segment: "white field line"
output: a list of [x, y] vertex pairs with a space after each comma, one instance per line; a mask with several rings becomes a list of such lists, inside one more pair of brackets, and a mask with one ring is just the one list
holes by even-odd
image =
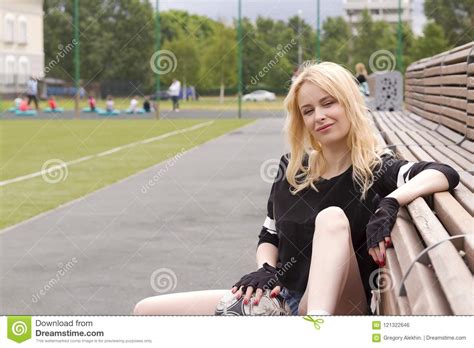
[[53, 167], [47, 168], [37, 172], [21, 176], [3, 181], [0, 181], [0, 187], [3, 186], [41, 176], [54, 170], [58, 170], [65, 167], [82, 162], [92, 159], [101, 157], [105, 156], [139, 145], [146, 144], [160, 140], [179, 134], [195, 130], [201, 128], [210, 124], [215, 121], [208, 121], [210, 122], [201, 123], [197, 125], [167, 133], [154, 137], [139, 141], [113, 148], [109, 150], [105, 151], [92, 155], [87, 156], [61, 164], [62, 165], [56, 165]]

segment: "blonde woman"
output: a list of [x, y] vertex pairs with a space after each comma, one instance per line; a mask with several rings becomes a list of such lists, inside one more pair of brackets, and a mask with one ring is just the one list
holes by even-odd
[[[374, 282], [370, 280], [377, 268], [385, 265], [386, 248], [391, 247], [390, 234], [400, 207], [419, 197], [454, 188], [459, 183], [459, 174], [447, 165], [429, 162], [414, 163], [396, 159], [390, 151], [381, 149], [367, 115], [363, 98], [358, 89], [357, 83], [349, 71], [334, 63], [325, 62], [317, 64], [306, 63], [292, 85], [285, 102], [288, 113], [286, 131], [291, 152], [281, 157], [280, 170], [270, 192], [267, 216], [260, 232], [256, 256], [257, 270], [242, 277], [231, 289], [235, 297], [257, 306], [264, 290], [269, 289], [272, 297], [280, 295], [289, 303], [293, 315], [318, 314], [358, 315], [369, 314], [369, 302]], [[192, 314], [213, 315], [218, 301], [230, 290], [211, 290], [156, 296], [141, 301], [135, 308], [135, 314]]]
[[362, 63], [357, 63], [355, 67], [356, 71], [356, 76], [357, 80], [359, 83], [359, 89], [361, 93], [365, 96], [370, 96], [370, 91], [368, 85], [367, 78], [368, 80], [368, 74], [365, 65]]

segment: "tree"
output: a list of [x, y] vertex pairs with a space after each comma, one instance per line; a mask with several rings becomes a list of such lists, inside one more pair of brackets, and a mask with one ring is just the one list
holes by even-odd
[[349, 26], [342, 17], [328, 17], [324, 22], [322, 26], [321, 45], [321, 57], [323, 61], [329, 61], [348, 66], [349, 62], [350, 42], [352, 38]]
[[[80, 59], [81, 78], [86, 84], [94, 81], [107, 79], [112, 80], [130, 80], [139, 81], [146, 85], [150, 85], [152, 76], [149, 62], [154, 50], [154, 27], [153, 12], [150, 3], [136, 0], [110, 0], [106, 1], [83, 0], [79, 1]], [[73, 52], [70, 48], [73, 43], [73, 2], [65, 0], [44, 0], [44, 41], [47, 76], [60, 78], [71, 81], [74, 75]], [[65, 51], [64, 58], [57, 59], [57, 54]]]
[[362, 12], [362, 21], [356, 25], [357, 35], [354, 39], [353, 52], [352, 56], [356, 59], [350, 62], [351, 66], [359, 62], [363, 63], [367, 66], [369, 71], [394, 70], [396, 61], [395, 59], [396, 45], [396, 32], [394, 26], [382, 21], [373, 21], [368, 11], [366, 10]]
[[172, 79], [175, 78], [181, 80], [183, 84], [183, 88], [185, 88], [187, 84], [196, 85], [199, 81], [200, 59], [196, 42], [193, 40], [187, 40], [185, 33], [180, 33], [176, 39], [170, 42], [166, 41], [163, 46], [163, 50], [171, 51], [176, 58], [175, 68], [174, 72], [170, 72], [162, 76], [163, 84], [170, 84]]
[[101, 78], [109, 80], [118, 80], [139, 81], [146, 85], [150, 85], [153, 76], [150, 66], [150, 59], [154, 52], [154, 21], [151, 6], [148, 2], [142, 2], [135, 0], [117, 0], [107, 3], [108, 8], [102, 19], [103, 31], [113, 37], [107, 41], [102, 48], [106, 54], [104, 64], [104, 69], [100, 75]]
[[[73, 52], [72, 48], [75, 44], [73, 41], [73, 10], [71, 1], [61, 0], [45, 0], [44, 5], [44, 39], [45, 61], [45, 70], [46, 76], [59, 78], [71, 81], [74, 75], [73, 60]], [[102, 66], [107, 52], [103, 50], [104, 43], [107, 39], [107, 33], [104, 34], [96, 14], [104, 13], [102, 3], [92, 0], [82, 0], [80, 3], [80, 17], [79, 28], [80, 34], [81, 60], [80, 64], [81, 78], [86, 81], [93, 80]]]
[[202, 51], [204, 55], [200, 80], [208, 88], [219, 85], [220, 87], [220, 103], [224, 102], [225, 87], [236, 83], [237, 75], [236, 77], [237, 65], [235, 31], [233, 28], [229, 28], [220, 23], [216, 27], [216, 33], [209, 44], [206, 45], [206, 49]]
[[428, 22], [424, 27], [423, 32], [423, 36], [416, 39], [414, 50], [413, 60], [419, 60], [419, 59], [432, 56], [447, 50], [449, 49], [449, 44], [445, 36], [443, 28], [439, 25], [434, 22]]
[[[288, 26], [293, 33], [292, 38], [298, 43], [299, 38], [301, 40], [302, 50], [303, 52], [302, 57], [303, 61], [310, 60], [315, 58], [315, 47], [316, 37], [315, 30], [307, 23], [303, 19], [298, 16], [294, 16], [288, 19]], [[288, 59], [293, 66], [298, 66], [298, 45], [295, 45], [288, 55]], [[300, 28], [300, 33], [297, 32]]]
[[474, 40], [474, 0], [458, 0], [454, 1], [450, 0], [425, 0], [424, 5], [424, 11], [426, 17], [433, 20], [442, 27], [446, 35], [447, 40], [451, 46], [455, 47]]

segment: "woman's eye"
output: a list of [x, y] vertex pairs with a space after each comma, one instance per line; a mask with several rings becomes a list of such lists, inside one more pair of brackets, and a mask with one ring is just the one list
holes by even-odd
[[312, 111], [312, 109], [306, 109], [303, 113], [303, 115], [307, 115], [311, 113]]
[[335, 102], [331, 101], [328, 101], [330, 102], [326, 102], [326, 103], [322, 105], [325, 106], [329, 106], [333, 104]]

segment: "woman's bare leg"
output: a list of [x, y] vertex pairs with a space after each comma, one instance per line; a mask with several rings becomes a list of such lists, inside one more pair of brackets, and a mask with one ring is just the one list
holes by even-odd
[[343, 210], [337, 207], [330, 207], [320, 212], [316, 218], [315, 225], [315, 233], [313, 238], [312, 255], [310, 270], [307, 288], [299, 306], [299, 314], [303, 315], [312, 310], [324, 310], [333, 314], [339, 314], [354, 315], [367, 313], [366, 298], [355, 254], [353, 250], [349, 222]]
[[146, 298], [142, 300], [135, 306], [134, 313], [136, 315], [214, 315], [216, 307], [219, 301], [226, 293], [230, 293], [230, 289], [225, 290], [210, 290], [187, 292], [160, 295], [152, 297]]

